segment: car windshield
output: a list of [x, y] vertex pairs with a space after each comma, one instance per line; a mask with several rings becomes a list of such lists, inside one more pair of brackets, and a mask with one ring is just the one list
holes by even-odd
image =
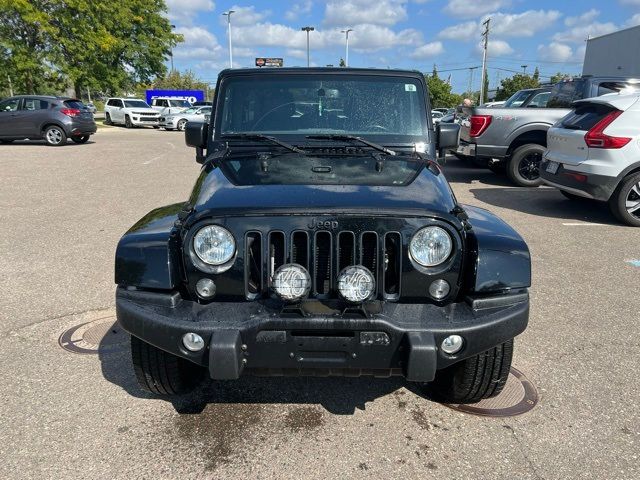
[[184, 111], [183, 113], [188, 114], [193, 114], [197, 112], [199, 108], [200, 107], [191, 107]]
[[240, 76], [227, 78], [222, 84], [219, 100], [221, 114], [216, 117], [218, 134], [256, 133], [280, 136], [285, 135], [344, 134], [348, 135], [381, 137], [385, 139], [416, 141], [416, 137], [423, 137], [428, 133], [427, 114], [423, 87], [420, 80], [414, 77], [371, 75], [328, 74], [294, 75], [268, 74], [260, 75], [259, 82], [256, 76]]
[[516, 108], [522, 105], [530, 96], [533, 92], [529, 90], [525, 90], [523, 91], [519, 91], [514, 94], [503, 104], [503, 108]]
[[125, 100], [124, 103], [125, 103], [125, 107], [132, 108], [150, 108], [150, 107], [145, 101], [141, 100]]
[[235, 185], [356, 185], [379, 186], [402, 186], [411, 183], [425, 164], [413, 158], [391, 157], [384, 157], [384, 166], [380, 169], [380, 159], [371, 155], [322, 157], [306, 156], [293, 153], [288, 153], [265, 160], [257, 157], [232, 157], [222, 162], [221, 169], [225, 176]]
[[172, 99], [170, 100], [169, 101], [169, 105], [172, 107], [190, 107], [191, 105], [188, 101], [184, 100], [180, 100]]

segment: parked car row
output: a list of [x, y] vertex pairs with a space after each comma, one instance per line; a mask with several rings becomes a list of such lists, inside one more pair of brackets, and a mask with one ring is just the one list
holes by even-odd
[[166, 130], [176, 130], [184, 131], [187, 121], [205, 121], [205, 115], [210, 114], [212, 107], [205, 102], [197, 102], [199, 106], [193, 106], [185, 100], [160, 97], [152, 99], [152, 105], [141, 99], [123, 98], [109, 98], [105, 105], [105, 123], [109, 125], [120, 124], [128, 128], [139, 126], [151, 126], [155, 128], [162, 127]]

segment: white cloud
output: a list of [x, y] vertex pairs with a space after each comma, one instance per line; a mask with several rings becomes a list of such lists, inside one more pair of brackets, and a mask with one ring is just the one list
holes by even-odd
[[600, 11], [595, 9], [591, 9], [581, 15], [572, 17], [567, 17], [564, 22], [566, 26], [571, 27], [581, 24], [585, 23], [589, 23], [591, 22], [600, 15]]
[[306, 50], [302, 49], [289, 49], [285, 52], [287, 56], [299, 59], [306, 59], [307, 54]]
[[307, 1], [300, 2], [293, 5], [292, 8], [285, 13], [285, 19], [289, 21], [295, 21], [300, 17], [309, 14], [311, 11], [313, 4], [311, 0], [305, 0]]
[[640, 0], [619, 0], [621, 4], [625, 5], [640, 6]]
[[625, 27], [632, 27], [640, 25], [640, 13], [638, 13], [629, 18], [625, 23]]
[[[423, 42], [422, 35], [418, 30], [412, 29], [407, 29], [396, 32], [386, 27], [368, 24], [370, 25], [358, 25], [350, 35], [350, 47], [359, 52], [371, 52], [399, 46], [409, 46], [418, 45]], [[340, 44], [344, 43], [343, 34], [340, 34]]]
[[168, 9], [168, 18], [173, 22], [185, 24], [191, 24], [195, 16], [200, 12], [207, 11], [211, 11], [215, 9], [215, 3], [211, 0], [166, 0], [166, 4]]
[[180, 27], [175, 30], [184, 37], [184, 42], [179, 44], [173, 51], [174, 59], [197, 60], [219, 59], [223, 52], [223, 49], [218, 42], [217, 38], [210, 32], [204, 28], [200, 27]]
[[444, 12], [452, 16], [462, 18], [476, 18], [487, 13], [494, 12], [501, 8], [511, 5], [511, 0], [482, 0], [473, 2], [468, 0], [449, 0], [448, 5], [444, 8]]
[[444, 48], [442, 42], [438, 41], [425, 44], [415, 49], [410, 55], [411, 58], [416, 59], [422, 59], [431, 58], [439, 55], [444, 52]]
[[547, 45], [539, 45], [537, 49], [538, 55], [539, 58], [546, 61], [559, 62], [569, 62], [573, 57], [574, 53], [572, 47], [563, 43], [553, 42]]
[[604, 35], [615, 31], [619, 29], [617, 25], [611, 22], [604, 23], [594, 22], [593, 23], [584, 25], [578, 25], [566, 31], [557, 33], [553, 37], [553, 41], [564, 43], [571, 43], [580, 44], [588, 39], [588, 37], [594, 37]]
[[[490, 31], [492, 37], [532, 37], [538, 32], [549, 27], [563, 15], [559, 12], [554, 10], [529, 10], [519, 14], [512, 14], [496, 13], [491, 15]], [[466, 41], [474, 41], [480, 36], [483, 29], [482, 23], [487, 17], [486, 16], [477, 22], [471, 21], [462, 23], [446, 28], [439, 33], [439, 38]]]
[[[506, 41], [494, 39], [489, 41], [488, 46], [488, 57], [496, 57], [508, 55], [515, 53], [513, 49]], [[475, 50], [475, 54], [482, 54], [483, 50], [482, 43], [478, 43]]]
[[407, 19], [406, 0], [377, 0], [375, 3], [370, 0], [344, 0], [342, 1], [331, 1], [326, 5], [325, 12], [325, 17], [323, 21], [324, 25], [343, 27], [351, 27], [361, 24], [372, 24], [390, 26]]
[[[264, 21], [272, 12], [268, 10], [259, 12], [255, 11], [255, 6], [244, 7], [235, 5], [229, 9], [234, 11], [231, 17], [232, 30], [236, 26], [241, 26], [252, 25]], [[226, 16], [220, 14], [220, 18], [219, 20], [221, 25], [226, 25], [228, 21]]]

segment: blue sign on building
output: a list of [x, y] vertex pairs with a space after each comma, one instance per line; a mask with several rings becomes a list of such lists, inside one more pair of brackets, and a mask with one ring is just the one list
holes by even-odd
[[192, 103], [205, 100], [205, 93], [200, 90], [146, 90], [146, 100], [148, 104], [151, 104], [153, 98], [162, 97], [166, 97], [186, 100]]

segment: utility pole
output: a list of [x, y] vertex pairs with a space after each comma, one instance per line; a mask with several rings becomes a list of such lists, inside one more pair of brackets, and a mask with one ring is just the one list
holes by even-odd
[[526, 70], [528, 66], [529, 65], [521, 65], [521, 68], [523, 68], [523, 75], [526, 75]]
[[230, 68], [233, 68], [233, 60], [232, 45], [231, 24], [231, 14], [236, 12], [232, 10], [228, 11], [223, 13], [224, 16], [227, 16], [228, 24], [228, 34], [229, 56], [229, 62]]
[[[307, 67], [310, 67], [310, 51], [309, 38], [309, 34], [310, 32], [315, 30], [315, 28], [311, 26], [306, 26], [301, 28], [301, 31], [305, 31], [307, 36]], [[346, 60], [346, 63], [348, 63], [348, 60]]]
[[12, 97], [14, 96], [11, 79], [8, 73], [7, 76], [7, 77], [9, 88], [10, 97]]
[[346, 34], [346, 49], [345, 62], [345, 66], [348, 67], [349, 65], [349, 32], [353, 32], [353, 29], [348, 29], [340, 32]]
[[484, 104], [485, 88], [485, 79], [486, 77], [488, 44], [490, 27], [490, 17], [482, 25], [486, 28], [482, 34], [483, 40], [483, 60], [482, 64], [481, 87], [480, 92], [479, 105]]
[[480, 67], [475, 66], [477, 67], [469, 67], [469, 73], [468, 86], [467, 93], [470, 95], [468, 96], [472, 96], [473, 77], [475, 68], [476, 69]]
[[[171, 44], [170, 50], [171, 68], [171, 72], [175, 71], [174, 70], [173, 50], [173, 44]], [[177, 27], [173, 24], [170, 25], [172, 32]]]

